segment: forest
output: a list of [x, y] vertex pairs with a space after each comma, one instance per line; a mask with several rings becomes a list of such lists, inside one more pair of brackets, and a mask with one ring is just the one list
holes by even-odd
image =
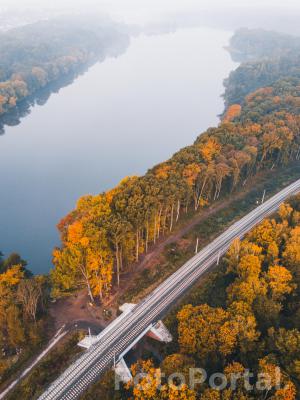
[[[50, 295], [55, 298], [69, 295], [85, 287], [91, 302], [104, 302], [119, 285], [123, 273], [135, 267], [143, 255], [164, 237], [171, 233], [179, 222], [196, 214], [227, 196], [232, 196], [258, 175], [276, 168], [284, 168], [298, 161], [300, 156], [300, 55], [296, 50], [298, 44], [293, 41], [291, 47], [294, 51], [287, 51], [284, 37], [276, 59], [274, 49], [270, 48], [269, 59], [243, 63], [232, 73], [226, 83], [225, 112], [219, 125], [199, 135], [193, 144], [178, 151], [168, 160], [153, 167], [143, 176], [126, 176], [114, 189], [94, 195], [85, 195], [78, 200], [76, 207], [57, 224], [62, 244], [53, 251], [53, 268], [50, 274], [50, 283], [46, 277], [31, 275], [24, 261], [16, 254], [0, 261], [0, 341], [2, 352], [0, 359], [0, 380], [5, 377], [14, 357], [29, 350], [29, 341], [39, 347], [45, 332], [45, 315]], [[110, 372], [99, 385], [86, 394], [85, 399], [107, 398], [154, 399], [254, 399], [293, 400], [300, 388], [300, 307], [300, 196], [281, 206], [278, 213], [252, 230], [243, 241], [235, 240], [219, 268], [202, 286], [195, 289], [178, 309], [172, 312], [167, 321], [174, 338], [173, 344], [167, 347], [162, 361], [148, 359], [139, 361], [132, 369], [133, 376], [142, 370], [150, 375], [153, 386], [145, 388], [128, 385], [118, 394], [111, 388], [112, 376]], [[237, 392], [228, 387], [221, 392], [212, 389], [206, 384], [191, 389], [184, 385], [180, 389], [163, 385], [163, 390], [158, 392], [154, 385], [156, 368], [167, 375], [175, 369], [186, 374], [190, 367], [201, 366], [209, 373], [222, 372], [227, 376], [251, 370], [256, 375], [267, 371], [273, 378], [268, 389], [247, 391], [239, 380]], [[32, 57], [20, 66], [14, 63], [0, 68], [3, 79], [9, 83], [19, 67], [22, 72], [21, 79], [28, 90], [35, 90], [31, 78], [33, 61], [40, 51], [33, 51]], [[261, 58], [266, 41], [273, 44], [273, 35], [244, 32], [245, 37], [250, 36], [247, 52]], [[73, 49], [74, 36], [58, 35], [66, 49]], [[274, 383], [277, 366], [281, 369], [283, 386], [278, 389]], [[46, 86], [52, 61], [48, 59], [38, 66], [47, 72]], [[76, 47], [84, 46], [85, 35], [81, 36]], [[51, 43], [53, 59], [60, 57]], [[84, 62], [95, 52], [92, 45]], [[11, 106], [4, 103], [3, 113]]]
[[27, 269], [27, 264], [17, 253], [13, 253], [6, 258], [0, 255], [0, 346], [1, 350], [0, 355], [0, 384], [8, 378], [12, 370], [18, 367], [21, 363], [25, 361], [44, 343], [48, 336], [46, 332], [47, 309], [50, 293], [48, 280], [46, 276], [40, 275], [33, 276], [31, 272]]
[[300, 40], [298, 36], [294, 36], [273, 31], [269, 31], [261, 29], [254, 29], [242, 28], [237, 30], [231, 38], [227, 49], [230, 53], [234, 61], [240, 62], [255, 61], [263, 59], [269, 59], [279, 57], [277, 56], [289, 55], [293, 52], [300, 52]]
[[228, 49], [232, 57], [238, 61], [243, 61], [240, 66], [230, 73], [229, 77], [224, 81], [225, 91], [223, 95], [226, 109], [233, 104], [242, 104], [247, 95], [262, 87], [272, 86], [276, 81], [293, 77], [300, 78], [300, 38], [279, 33], [260, 30], [254, 30], [242, 29], [237, 31], [231, 40]]
[[[131, 381], [115, 391], [113, 374], [109, 372], [83, 396], [82, 400], [110, 399], [151, 400], [165, 399], [180, 400], [250, 400], [258, 399], [291, 400], [299, 398], [300, 382], [300, 228], [300, 194], [281, 205], [277, 213], [264, 220], [247, 234], [243, 240], [238, 239], [234, 240], [218, 268], [213, 271], [176, 306], [166, 318], [165, 322], [173, 336], [173, 342], [168, 345], [157, 345], [157, 352], [150, 353], [144, 350], [142, 357], [130, 368], [134, 378], [143, 373], [135, 383]], [[208, 376], [206, 380], [191, 387], [190, 371], [194, 368], [203, 368]], [[216, 380], [217, 389], [212, 387], [209, 377], [216, 373], [223, 376], [222, 381]], [[170, 381], [170, 376], [174, 373], [181, 374]], [[237, 377], [234, 388], [231, 386], [233, 377]], [[228, 382], [219, 389], [225, 378]], [[245, 376], [249, 378], [245, 386]], [[163, 357], [157, 357], [158, 351]]]
[[[193, 291], [179, 308], [168, 318], [168, 324], [176, 340], [167, 350], [164, 359], [158, 364], [150, 360], [142, 360], [132, 367], [133, 374], [141, 370], [149, 374], [151, 378], [134, 387], [129, 384], [122, 398], [145, 399], [199, 399], [203, 400], [240, 399], [281, 399], [290, 400], [295, 399], [300, 387], [300, 273], [300, 196], [298, 195], [280, 207], [278, 213], [264, 221], [247, 234], [243, 240], [235, 239], [224, 258], [221, 268], [213, 274], [208, 286]], [[191, 390], [186, 386], [171, 388], [163, 383], [162, 390], [157, 390], [155, 383], [156, 367], [168, 377], [175, 370], [186, 375], [189, 369], [196, 366], [204, 368], [209, 375], [217, 371], [228, 377], [234, 373], [243, 373], [248, 370], [253, 372], [252, 389], [246, 388], [242, 379], [237, 382], [237, 389], [233, 392], [229, 386], [222, 390], [215, 390], [206, 382]], [[268, 373], [271, 378], [266, 387], [253, 384], [262, 373]], [[280, 368], [280, 387], [275, 387], [276, 366]]]
[[12, 110], [23, 100], [34, 94], [41, 89], [63, 77], [73, 73], [83, 66], [87, 66], [108, 56], [114, 56], [125, 50], [129, 44], [129, 36], [124, 26], [103, 17], [88, 18], [82, 17], [61, 17], [56, 19], [46, 20], [16, 28], [0, 33], [0, 115]]
[[[265, 70], [266, 80], [257, 65], [263, 61], [242, 64], [232, 75], [236, 81], [241, 68], [245, 82], [251, 82], [246, 90], [242, 90], [238, 102], [228, 101], [221, 123], [198, 136], [194, 144], [179, 151], [170, 159], [152, 168], [143, 177], [127, 177], [113, 190], [94, 196], [82, 196], [75, 209], [59, 222], [58, 226], [63, 244], [53, 252], [54, 269], [51, 273], [54, 296], [61, 296], [85, 285], [92, 301], [105, 298], [120, 283], [120, 274], [136, 263], [160, 237], [168, 234], [186, 213], [195, 213], [227, 195], [231, 195], [257, 174], [298, 161], [300, 154], [299, 122], [300, 84], [298, 54], [290, 54], [265, 62], [274, 67]], [[149, 355], [132, 366], [132, 374], [146, 373], [148, 377], [137, 386], [131, 382], [117, 394], [112, 388], [113, 375], [109, 373], [82, 398], [91, 400], [96, 398], [135, 399], [274, 399], [291, 400], [296, 398], [300, 383], [299, 280], [299, 252], [300, 196], [281, 206], [277, 214], [251, 231], [243, 241], [235, 240], [218, 270], [200, 287], [194, 290], [182, 306], [166, 319], [175, 340], [166, 350], [160, 349], [164, 355], [160, 361]], [[227, 377], [253, 371], [252, 390], [246, 390], [242, 379], [237, 381], [237, 390], [227, 386], [221, 391], [211, 388], [208, 382], [191, 388], [186, 385], [175, 387], [163, 379], [161, 390], [156, 387], [157, 371], [168, 376], [175, 370], [187, 376], [189, 368], [203, 367], [209, 375], [220, 371]], [[271, 378], [270, 384], [261, 389], [258, 378], [267, 372]], [[281, 386], [275, 384], [278, 367], [280, 368]], [[241, 90], [237, 83], [236, 92]]]
[[96, 196], [88, 195], [80, 198], [75, 209], [57, 224], [61, 235], [62, 247], [54, 249], [53, 256], [54, 268], [51, 272], [54, 296], [60, 296], [69, 293], [85, 285], [92, 301], [98, 299], [102, 300], [111, 293], [112, 287], [118, 288], [121, 273], [137, 262], [144, 253], [163, 236], [171, 232], [178, 221], [188, 213], [195, 213], [242, 186], [258, 172], [272, 169], [276, 166], [284, 166], [299, 159], [300, 151], [300, 138], [299, 129], [300, 123], [299, 108], [300, 80], [291, 79], [278, 82], [272, 87], [260, 89], [247, 97], [243, 106], [238, 104], [229, 107], [219, 127], [209, 129], [198, 137], [193, 145], [184, 148], [175, 154], [171, 159], [156, 166], [140, 177], [127, 177], [114, 189]]

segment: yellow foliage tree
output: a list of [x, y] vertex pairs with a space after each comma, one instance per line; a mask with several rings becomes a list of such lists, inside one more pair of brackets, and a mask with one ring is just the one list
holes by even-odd
[[194, 307], [191, 305], [184, 306], [177, 315], [177, 318], [179, 322], [178, 329], [180, 347], [182, 352], [189, 354], [193, 354], [197, 353], [201, 358], [205, 358], [209, 355], [215, 355], [218, 353], [224, 356], [230, 354], [233, 350], [235, 346], [237, 338], [236, 337], [237, 333], [234, 325], [229, 317], [229, 313], [221, 308], [213, 308], [205, 304]]
[[271, 293], [271, 297], [275, 300], [281, 300], [284, 295], [291, 293], [295, 286], [292, 282], [293, 278], [291, 273], [283, 266], [276, 265], [274, 266], [270, 266], [266, 274], [266, 280], [269, 286]]
[[153, 363], [150, 359], [146, 361], [141, 361], [133, 365], [131, 369], [133, 380], [127, 384], [127, 389], [132, 391], [134, 400], [196, 400], [196, 395], [194, 391], [189, 389], [185, 383], [181, 382], [163, 382], [162, 377], [161, 370], [154, 367]]

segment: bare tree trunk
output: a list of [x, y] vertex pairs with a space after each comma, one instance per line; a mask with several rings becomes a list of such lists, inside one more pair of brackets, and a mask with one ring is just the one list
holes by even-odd
[[221, 180], [219, 186], [218, 194], [217, 195], [217, 199], [219, 199], [221, 190], [222, 188], [222, 184], [223, 180]]
[[214, 196], [214, 201], [219, 198], [221, 190], [222, 184], [222, 178], [220, 178], [216, 183], [215, 195]]
[[136, 262], [140, 261], [139, 260], [139, 230], [137, 227], [136, 234]]
[[92, 293], [90, 284], [87, 278], [86, 277], [86, 282], [88, 290], [88, 294], [90, 298], [92, 303], [94, 303], [94, 301], [95, 301]]
[[[201, 200], [200, 199], [202, 196], [207, 180], [207, 177], [205, 177], [201, 188], [200, 194], [198, 198], [199, 199], [197, 200]], [[198, 201], [198, 203], [200, 202]]]
[[165, 235], [166, 225], [167, 215], [168, 209], [166, 206], [165, 212], [162, 218], [163, 222], [162, 224], [163, 226], [163, 236]]
[[86, 269], [81, 264], [79, 267], [86, 283], [87, 288], [88, 292], [88, 294], [92, 302], [93, 303], [94, 303], [94, 299], [91, 289], [90, 284], [88, 279], [88, 275]]
[[161, 220], [162, 230], [162, 234], [164, 237], [165, 231], [166, 216], [167, 215], [162, 212]]
[[188, 212], [188, 198], [186, 201], [185, 210], [185, 214], [189, 213]]
[[194, 194], [194, 210], [197, 211], [199, 202], [198, 196], [195, 192]]
[[161, 220], [162, 210], [163, 210], [161, 206], [158, 217], [157, 233], [157, 238], [161, 237], [160, 236], [160, 228]]
[[218, 187], [217, 183], [216, 183], [214, 195], [213, 201], [215, 201], [217, 199]]
[[117, 273], [117, 284], [119, 288], [120, 285], [120, 267], [119, 250], [119, 246], [117, 242], [116, 244], [116, 257]]
[[149, 234], [149, 221], [147, 218], [146, 229], [146, 236], [145, 249], [146, 253], [148, 252], [148, 248]]
[[177, 223], [179, 218], [180, 212], [180, 200], [178, 200], [177, 205], [176, 221]]
[[121, 244], [120, 253], [120, 270], [123, 271], [123, 251], [122, 246]]
[[155, 211], [154, 222], [154, 228], [153, 241], [154, 245], [156, 242], [157, 226], [157, 216]]
[[39, 301], [43, 307], [44, 306], [43, 301], [43, 296], [42, 285], [34, 279], [24, 279], [20, 284], [17, 291], [16, 295], [18, 300], [22, 303], [24, 311], [36, 324], [36, 317]]
[[174, 211], [174, 203], [172, 203], [171, 212], [170, 228], [170, 232], [172, 231], [173, 227]]

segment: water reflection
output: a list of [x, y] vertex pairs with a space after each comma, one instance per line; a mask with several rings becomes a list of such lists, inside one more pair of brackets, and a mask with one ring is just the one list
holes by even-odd
[[22, 119], [29, 115], [33, 107], [36, 105], [42, 106], [46, 104], [52, 94], [57, 93], [63, 88], [72, 84], [80, 75], [84, 75], [92, 65], [98, 62], [104, 62], [108, 56], [116, 58], [125, 53], [130, 43], [129, 37], [125, 36], [112, 46], [104, 50], [102, 55], [90, 60], [90, 61], [73, 71], [65, 75], [53, 82], [40, 89], [30, 96], [20, 102], [11, 110], [0, 117], [0, 135], [5, 134], [5, 126], [9, 126], [11, 127], [19, 125]]
[[12, 115], [5, 117], [5, 135], [0, 137], [0, 180], [1, 184], [0, 207], [0, 249], [5, 255], [15, 251], [28, 261], [28, 267], [35, 272], [46, 272], [51, 266], [51, 255], [53, 247], [59, 243], [56, 225], [63, 216], [73, 208], [77, 199], [84, 194], [101, 192], [114, 186], [126, 175], [141, 174], [155, 164], [169, 157], [180, 148], [193, 142], [198, 134], [204, 131], [207, 127], [218, 123], [217, 114], [223, 111], [223, 102], [220, 96], [224, 89], [222, 84], [223, 80], [235, 66], [223, 46], [227, 44], [231, 33], [208, 29], [183, 30], [172, 34], [136, 37], [123, 56], [106, 58], [104, 62], [95, 64], [85, 73], [78, 71], [81, 77], [69, 76], [39, 92]]
[[45, 105], [48, 100], [53, 93], [58, 93], [60, 89], [72, 84], [77, 77], [83, 74], [87, 71], [89, 66], [85, 65], [80, 70], [71, 73], [59, 79], [43, 88], [39, 90], [33, 95], [29, 96], [25, 99], [18, 103], [16, 107], [9, 112], [0, 117], [0, 133], [2, 136], [5, 132], [5, 126], [9, 126], [12, 127], [21, 124], [21, 119], [26, 117], [31, 113], [31, 109], [36, 105], [42, 106]]

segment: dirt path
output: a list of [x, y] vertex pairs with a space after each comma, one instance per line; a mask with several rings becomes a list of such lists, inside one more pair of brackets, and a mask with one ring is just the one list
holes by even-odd
[[107, 325], [109, 321], [105, 320], [102, 314], [103, 310], [101, 307], [91, 304], [88, 296], [86, 290], [82, 290], [69, 297], [59, 299], [54, 303], [51, 304], [50, 310], [50, 314], [54, 321], [56, 330], [57, 329], [64, 325], [71, 329], [76, 329], [77, 327], [84, 328], [92, 327], [94, 331], [98, 331]]

